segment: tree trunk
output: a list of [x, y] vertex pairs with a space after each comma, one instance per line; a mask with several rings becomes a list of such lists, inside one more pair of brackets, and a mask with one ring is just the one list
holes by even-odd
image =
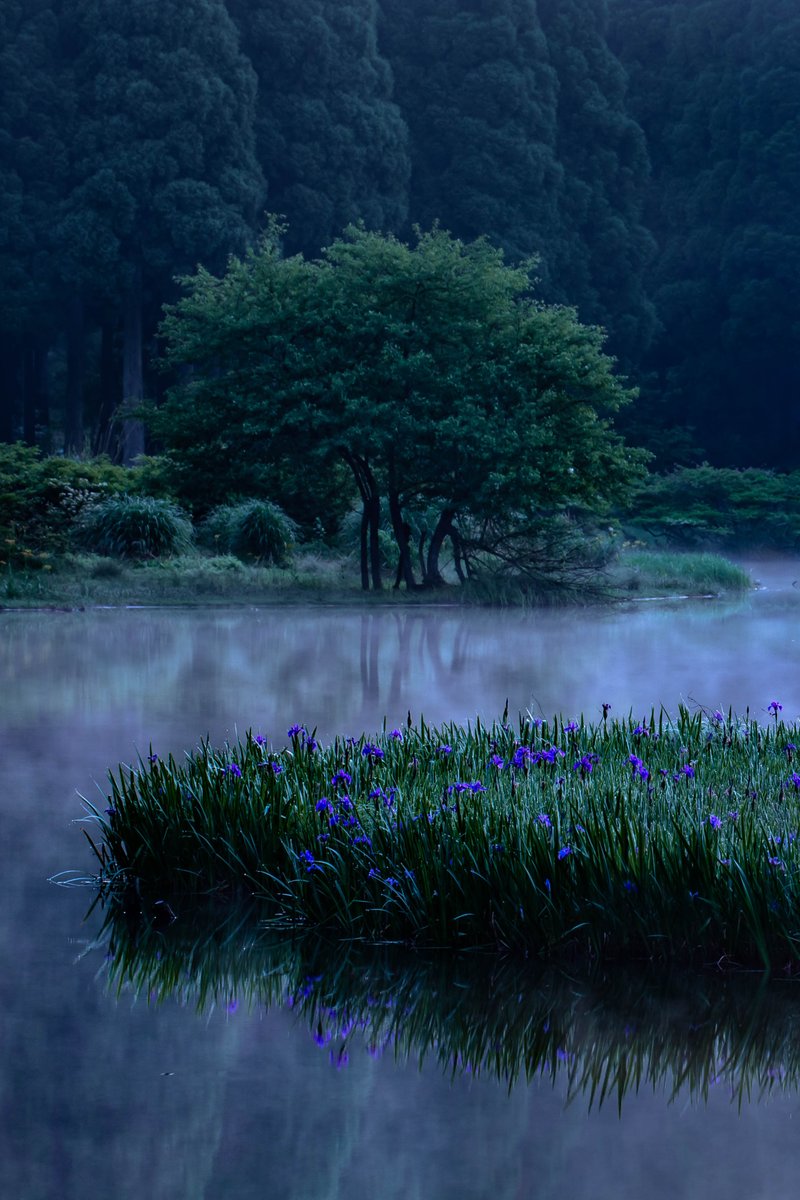
[[93, 452], [97, 454], [111, 454], [113, 437], [112, 431], [114, 414], [118, 406], [119, 383], [115, 359], [115, 344], [116, 322], [106, 319], [101, 324], [100, 372], [100, 402], [93, 439]]
[[389, 502], [390, 514], [394, 536], [398, 547], [399, 559], [395, 588], [399, 588], [401, 582], [405, 582], [407, 590], [415, 590], [419, 587], [414, 576], [411, 552], [411, 529], [409, 524], [403, 520], [399, 494], [392, 488], [389, 492]]
[[37, 378], [36, 349], [32, 335], [28, 335], [25, 339], [23, 359], [23, 439], [28, 446], [36, 446], [37, 404], [38, 395]]
[[142, 313], [143, 304], [141, 271], [139, 267], [126, 295], [124, 306], [123, 359], [123, 380], [121, 454], [123, 465], [130, 465], [140, 455], [144, 453], [145, 446], [143, 421], [131, 414], [141, 405], [144, 398]]
[[368, 510], [367, 501], [362, 498], [362, 514], [360, 528], [360, 569], [362, 590], [369, 591], [370, 587], [368, 544], [370, 525], [370, 515]]
[[83, 413], [86, 355], [85, 313], [82, 299], [74, 296], [67, 308], [67, 377], [65, 406], [64, 453], [68, 455], [79, 454], [83, 449]]
[[441, 574], [439, 563], [439, 556], [445, 537], [452, 535], [453, 529], [452, 521], [455, 514], [454, 510], [444, 509], [440, 515], [430, 541], [427, 558], [424, 581], [426, 587], [443, 587], [445, 582]]
[[460, 583], [465, 583], [469, 577], [469, 564], [464, 553], [462, 539], [455, 527], [451, 525], [450, 533], [451, 543], [453, 547], [454, 565]]
[[366, 459], [352, 453], [349, 449], [343, 448], [340, 451], [343, 460], [351, 470], [362, 500], [362, 514], [360, 530], [360, 565], [362, 590], [369, 590], [371, 577], [373, 590], [382, 590], [379, 535], [380, 517], [380, 496], [375, 478]]
[[21, 353], [18, 339], [10, 335], [0, 337], [0, 442], [14, 442], [18, 436], [17, 429], [21, 375]]
[[371, 486], [371, 494], [369, 504], [370, 536], [369, 538], [370, 566], [373, 590], [378, 591], [382, 590], [379, 532], [380, 520], [380, 498], [375, 481], [370, 472]]

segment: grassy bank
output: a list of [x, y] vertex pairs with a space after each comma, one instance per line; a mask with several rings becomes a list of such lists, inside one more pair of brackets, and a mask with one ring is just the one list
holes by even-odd
[[584, 957], [731, 961], [772, 965], [800, 960], [800, 776], [795, 768], [800, 727], [784, 725], [776, 716], [765, 726], [727, 714], [681, 713], [675, 723], [665, 718], [542, 723], [528, 718], [487, 726], [403, 727], [373, 738], [339, 739], [324, 749], [301, 725], [289, 729], [286, 749], [271, 751], [258, 733], [220, 750], [205, 744], [181, 763], [152, 754], [135, 768], [121, 767], [113, 778], [105, 812], [90, 807], [90, 835], [101, 865], [99, 882], [104, 891], [158, 898], [209, 893], [262, 896], [280, 926], [330, 928], [347, 937], [453, 947], [475, 946]]
[[80, 607], [140, 605], [237, 604], [309, 602], [336, 603], [452, 603], [507, 606], [603, 602], [647, 596], [739, 594], [752, 586], [746, 573], [719, 555], [706, 554], [624, 551], [612, 566], [578, 586], [549, 581], [532, 590], [530, 582], [487, 574], [462, 586], [456, 583], [435, 591], [408, 592], [392, 590], [389, 579], [382, 593], [365, 593], [360, 589], [357, 566], [353, 557], [311, 550], [297, 553], [287, 567], [248, 565], [232, 555], [214, 557], [196, 553], [135, 563], [96, 555], [67, 555], [38, 570], [7, 567], [0, 574], [0, 607]]

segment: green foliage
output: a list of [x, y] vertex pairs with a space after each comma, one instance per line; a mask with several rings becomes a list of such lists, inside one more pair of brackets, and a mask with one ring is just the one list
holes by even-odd
[[[785, 0], [704, 0], [612, 0], [612, 41], [630, 75], [629, 106], [645, 130], [653, 168], [647, 216], [660, 251], [653, 260], [650, 285], [662, 328], [652, 354], [641, 366], [651, 374], [646, 403], [652, 419], [635, 430], [658, 455], [662, 468], [706, 458], [719, 465], [794, 468], [797, 461], [797, 422], [790, 400], [800, 389], [796, 321], [800, 267], [800, 237], [795, 216], [795, 198], [800, 187], [800, 161], [795, 151], [800, 87], [797, 59], [800, 10]], [[674, 443], [672, 429], [684, 435]]]
[[705, 465], [695, 468], [682, 468], [665, 475], [650, 475], [633, 497], [623, 518], [631, 529], [640, 529], [650, 536], [684, 546], [717, 546], [736, 549], [751, 548], [796, 551], [800, 545], [800, 472], [784, 474], [752, 468], [743, 470], [716, 468]]
[[427, 228], [439, 219], [466, 241], [484, 235], [518, 261], [539, 253], [547, 287], [552, 282], [549, 257], [557, 227], [556, 211], [562, 174], [556, 151], [556, 100], [558, 84], [534, 0], [498, 0], [489, 7], [463, 3], [433, 6], [425, 0], [409, 0], [404, 5], [382, 4], [381, 43], [394, 72], [395, 94], [410, 130], [412, 162], [410, 220]]
[[83, 462], [63, 457], [43, 457], [36, 449], [19, 444], [0, 444], [0, 559], [20, 565], [40, 565], [44, 556], [68, 550], [74, 521], [106, 497], [139, 486], [139, 477], [137, 471], [115, 466], [103, 458]]
[[168, 501], [145, 496], [119, 495], [100, 502], [85, 511], [76, 526], [76, 534], [86, 548], [100, 555], [134, 559], [148, 559], [179, 554], [190, 546], [192, 539], [192, 524], [179, 508]]
[[371, 228], [397, 232], [406, 220], [409, 167], [407, 129], [392, 96], [392, 76], [376, 40], [376, 0], [270, 0], [265, 4], [246, 0], [227, 0], [228, 8], [241, 33], [242, 45], [258, 73], [259, 85], [255, 126], [258, 159], [268, 177], [271, 209], [290, 216], [285, 242], [288, 251], [316, 254], [349, 222], [361, 219]]
[[482, 240], [466, 245], [440, 229], [418, 234], [414, 246], [353, 227], [315, 262], [279, 256], [279, 227], [274, 226], [259, 248], [243, 260], [233, 259], [220, 279], [203, 270], [185, 281], [186, 296], [168, 311], [163, 327], [170, 364], [193, 365], [193, 374], [151, 418], [178, 470], [200, 459], [205, 469], [265, 470], [272, 462], [288, 464], [296, 476], [330, 472], [337, 461], [351, 470], [373, 529], [380, 494], [388, 499], [394, 535], [401, 546], [403, 511], [436, 506], [447, 529], [460, 514], [506, 516], [575, 502], [595, 509], [625, 494], [641, 473], [642, 456], [626, 447], [612, 426], [612, 417], [631, 397], [602, 350], [602, 332], [579, 323], [573, 310], [543, 305], [532, 298], [530, 271], [505, 266], [501, 253]]
[[217, 750], [205, 743], [187, 759], [150, 759], [113, 775], [105, 813], [88, 804], [104, 890], [161, 900], [216, 891], [265, 897], [265, 912], [277, 925], [322, 927], [350, 937], [456, 947], [483, 946], [571, 956], [716, 961], [722, 957], [768, 966], [800, 959], [800, 855], [795, 828], [800, 777], [793, 768], [800, 727], [782, 724], [777, 700], [766, 725], [720, 712], [610, 719], [597, 723], [520, 719], [519, 724], [414, 726], [359, 740], [338, 738], [324, 750], [302, 725], [289, 730], [290, 748], [269, 752], [261, 736]]
[[231, 553], [239, 559], [284, 567], [289, 564], [293, 544], [297, 538], [297, 526], [277, 505], [261, 500], [250, 500], [237, 505], [222, 506], [212, 511], [201, 526], [200, 539], [202, 544], [221, 554]]

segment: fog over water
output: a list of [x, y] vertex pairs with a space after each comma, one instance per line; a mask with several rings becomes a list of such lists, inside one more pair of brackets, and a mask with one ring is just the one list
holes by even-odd
[[565, 1081], [519, 1084], [510, 1092], [493, 1078], [445, 1077], [435, 1062], [400, 1064], [353, 1049], [347, 1069], [337, 1071], [297, 1016], [284, 1008], [198, 1015], [173, 1001], [159, 1006], [107, 994], [101, 952], [81, 957], [98, 924], [81, 922], [91, 896], [46, 883], [57, 870], [91, 870], [90, 856], [73, 818], [107, 768], [153, 748], [180, 753], [208, 733], [216, 741], [253, 727], [282, 747], [290, 723], [318, 726], [321, 738], [373, 729], [423, 713], [430, 722], [498, 716], [503, 709], [598, 717], [604, 701], [619, 715], [682, 702], [762, 714], [778, 698], [788, 720], [800, 715], [800, 594], [790, 586], [800, 566], [758, 564], [767, 589], [735, 602], [640, 603], [623, 609], [521, 613], [449, 608], [304, 608], [3, 613], [0, 617], [0, 872], [3, 1023], [0, 1077], [0, 1194], [21, 1200], [92, 1197], [216, 1200], [337, 1197], [636, 1197], [793, 1195], [799, 1168], [793, 1092], [737, 1109], [721, 1087], [703, 1105], [682, 1092], [671, 1102], [663, 1087], [627, 1096], [620, 1119], [613, 1103], [591, 1111], [579, 1100], [565, 1108]]

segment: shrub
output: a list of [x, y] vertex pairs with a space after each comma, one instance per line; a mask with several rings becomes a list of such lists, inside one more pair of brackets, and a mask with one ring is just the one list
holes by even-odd
[[142, 496], [120, 495], [98, 503], [84, 512], [77, 525], [77, 535], [86, 548], [98, 554], [123, 558], [144, 559], [173, 555], [189, 548], [192, 540], [192, 526], [185, 514], [176, 506], [165, 500]]
[[35, 565], [52, 553], [67, 551], [75, 521], [90, 507], [108, 497], [137, 486], [140, 481], [139, 471], [115, 466], [105, 457], [84, 462], [58, 456], [42, 457], [36, 449], [18, 443], [0, 445], [0, 560], [19, 566]]
[[622, 519], [630, 529], [685, 547], [769, 548], [794, 551], [800, 546], [800, 472], [785, 474], [754, 468], [742, 469], [703, 467], [680, 468], [668, 475], [652, 475], [634, 496]]
[[202, 545], [216, 554], [231, 553], [244, 560], [273, 564], [280, 567], [286, 566], [291, 556], [292, 545], [297, 535], [297, 526], [278, 506], [268, 501], [254, 499], [237, 505], [222, 506], [212, 511], [201, 526], [200, 539]]

